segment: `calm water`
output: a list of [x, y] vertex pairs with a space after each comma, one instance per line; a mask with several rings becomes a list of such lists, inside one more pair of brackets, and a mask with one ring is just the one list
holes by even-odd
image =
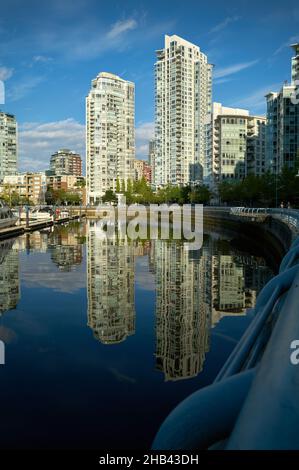
[[86, 224], [75, 223], [46, 232], [37, 232], [0, 244], [0, 339], [6, 343], [6, 366], [0, 366], [0, 398], [1, 408], [0, 431], [0, 447], [62, 448], [149, 448], [159, 425], [177, 403], [194, 391], [212, 381], [250, 321], [245, 309], [254, 306], [256, 295], [273, 274], [263, 258], [236, 248], [228, 241], [214, 234], [205, 237], [203, 250], [188, 253], [179, 242], [118, 243], [98, 238], [96, 225], [91, 222]]

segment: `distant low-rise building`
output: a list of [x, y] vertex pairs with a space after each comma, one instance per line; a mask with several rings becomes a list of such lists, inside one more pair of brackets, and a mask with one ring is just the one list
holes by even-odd
[[79, 195], [82, 204], [86, 206], [86, 194], [85, 177], [81, 176], [65, 175], [59, 176], [47, 176], [47, 186], [48, 190], [57, 191], [62, 190], [66, 192]]
[[48, 188], [50, 188], [54, 190], [58, 190], [71, 191], [81, 187], [84, 186], [85, 180], [86, 179], [82, 176], [66, 175], [56, 175], [52, 176], [48, 176], [47, 179], [47, 184]]
[[139, 181], [143, 178], [145, 178], [148, 183], [151, 183], [152, 179], [152, 177], [151, 166], [146, 161], [135, 159], [134, 162], [134, 177], [135, 181]]
[[17, 193], [21, 197], [28, 200], [34, 204], [40, 204], [44, 203], [45, 199], [45, 195], [47, 187], [47, 183], [45, 173], [43, 172], [34, 173], [30, 172], [26, 172], [4, 177], [1, 187], [1, 191], [7, 192], [8, 194]]
[[143, 171], [144, 161], [142, 160], [135, 159], [134, 162], [134, 177], [135, 181], [141, 180], [143, 176]]
[[145, 162], [143, 170], [143, 175], [146, 180], [150, 185], [152, 181], [152, 168], [150, 164], [146, 162]]

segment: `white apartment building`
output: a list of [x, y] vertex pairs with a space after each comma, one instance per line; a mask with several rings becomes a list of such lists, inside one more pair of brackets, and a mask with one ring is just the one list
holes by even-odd
[[0, 183], [4, 178], [6, 176], [13, 175], [17, 173], [17, 148], [18, 150], [17, 141], [17, 123], [14, 115], [8, 114], [0, 111]]
[[266, 118], [262, 116], [250, 116], [248, 110], [236, 108], [225, 107], [220, 103], [213, 103], [211, 118], [208, 137], [210, 140], [210, 145], [208, 148], [205, 170], [205, 181], [212, 189], [216, 186], [218, 182], [228, 179], [243, 179], [247, 174], [252, 173], [259, 175], [263, 174], [265, 170], [265, 138]]
[[92, 81], [92, 86], [86, 101], [86, 166], [87, 188], [87, 203], [96, 204], [108, 189], [116, 189], [117, 180], [128, 182], [127, 179], [133, 179], [134, 171], [135, 145], [134, 112], [134, 84], [110, 73], [102, 72]]
[[153, 172], [155, 186], [159, 187], [169, 183], [175, 185], [196, 184], [202, 182], [207, 143], [206, 138], [206, 119], [211, 110], [212, 92], [212, 65], [208, 63], [207, 56], [201, 52], [199, 47], [175, 35], [171, 36], [166, 35], [164, 49], [156, 51], [157, 59], [155, 66], [155, 163]]

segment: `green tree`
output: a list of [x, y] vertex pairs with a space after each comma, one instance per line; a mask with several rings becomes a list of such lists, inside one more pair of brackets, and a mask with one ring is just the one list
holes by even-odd
[[117, 202], [117, 198], [115, 194], [112, 189], [107, 189], [102, 199], [103, 202], [106, 203], [111, 202], [115, 203]]
[[203, 185], [198, 185], [190, 191], [189, 195], [189, 199], [191, 203], [203, 204], [207, 204], [210, 201], [211, 197], [211, 193], [207, 186]]

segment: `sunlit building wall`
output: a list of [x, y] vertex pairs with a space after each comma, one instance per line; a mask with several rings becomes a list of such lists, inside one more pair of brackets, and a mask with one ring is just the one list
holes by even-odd
[[96, 204], [108, 189], [116, 190], [117, 180], [126, 182], [134, 178], [135, 134], [134, 122], [135, 108], [134, 84], [110, 73], [101, 72], [92, 82], [92, 86], [86, 101], [86, 166], [87, 188], [87, 203]]
[[207, 148], [207, 116], [211, 112], [212, 90], [212, 65], [208, 63], [207, 56], [195, 45], [175, 35], [171, 36], [166, 35], [164, 48], [156, 51], [157, 59], [155, 65], [155, 136], [154, 185], [158, 187], [168, 184], [179, 185], [194, 184], [202, 182]]

